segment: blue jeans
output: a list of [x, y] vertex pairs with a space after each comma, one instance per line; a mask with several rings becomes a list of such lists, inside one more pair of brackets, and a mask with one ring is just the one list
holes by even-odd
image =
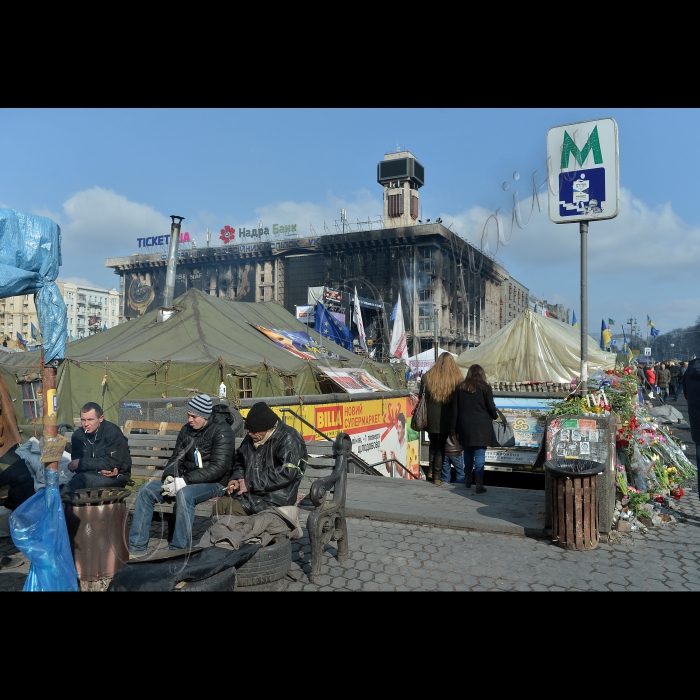
[[451, 466], [454, 466], [456, 473], [456, 483], [461, 484], [465, 484], [464, 463], [463, 455], [452, 456], [446, 455], [445, 456], [442, 467], [442, 473], [441, 477], [443, 482], [450, 483], [451, 473]]
[[484, 471], [486, 447], [464, 447], [464, 466], [465, 472], [470, 472], [473, 468], [476, 474], [483, 474]]
[[[223, 494], [224, 488], [219, 483], [204, 483], [185, 486], [177, 492], [175, 500], [175, 528], [169, 550], [185, 549], [191, 546], [192, 528], [194, 521], [196, 504]], [[138, 492], [129, 537], [130, 554], [146, 554], [155, 502], [163, 502], [162, 487], [162, 481], [158, 480], [142, 485]]]

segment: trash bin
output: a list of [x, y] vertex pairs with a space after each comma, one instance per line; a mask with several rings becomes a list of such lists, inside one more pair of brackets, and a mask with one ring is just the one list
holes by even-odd
[[[94, 582], [112, 578], [129, 559], [128, 526], [126, 499], [132, 494], [128, 489], [118, 488], [86, 488], [62, 494], [67, 528], [78, 578], [82, 582]], [[80, 586], [84, 590], [93, 590], [89, 587]]]
[[597, 484], [597, 475], [605, 470], [605, 464], [588, 460], [577, 459], [547, 460], [544, 466], [548, 471], [552, 480], [551, 497], [552, 525], [552, 538], [560, 547], [582, 551], [596, 548], [599, 542], [599, 520], [596, 494]]

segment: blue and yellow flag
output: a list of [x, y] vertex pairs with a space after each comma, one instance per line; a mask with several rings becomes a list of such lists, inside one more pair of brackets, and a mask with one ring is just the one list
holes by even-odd
[[578, 328], [578, 322], [576, 318], [575, 312], [573, 312], [572, 319], [572, 327], [577, 328]]
[[27, 340], [24, 339], [20, 332], [16, 332], [18, 345], [23, 348], [26, 349], [27, 345]]
[[615, 321], [613, 319], [609, 318], [608, 321], [608, 325], [610, 326], [615, 325]]
[[39, 334], [38, 330], [33, 323], [34, 322], [30, 322], [31, 328], [31, 336], [34, 341], [38, 340]]
[[654, 327], [654, 323], [653, 322], [650, 318], [648, 314], [647, 316], [647, 325], [653, 327]]
[[604, 320], [602, 320], [600, 346], [603, 351], [610, 342], [611, 340], [611, 334], [606, 325]]

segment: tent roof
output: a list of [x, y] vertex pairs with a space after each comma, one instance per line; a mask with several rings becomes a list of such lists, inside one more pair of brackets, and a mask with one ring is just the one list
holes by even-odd
[[[580, 330], [559, 321], [536, 314], [528, 309], [476, 348], [465, 351], [457, 358], [457, 363], [464, 372], [473, 364], [480, 364], [484, 369], [489, 381], [539, 381], [568, 382], [580, 375]], [[594, 339], [588, 336], [588, 376], [600, 369], [610, 369], [615, 367], [616, 355], [602, 351]]]
[[[409, 358], [409, 362], [422, 361], [429, 361], [434, 359], [434, 349], [429, 349]], [[438, 347], [438, 356], [439, 356], [446, 352], [450, 352]], [[455, 357], [459, 356], [455, 354], [451, 353]]]
[[[67, 345], [66, 356], [70, 360], [104, 362], [106, 355], [112, 361], [141, 363], [167, 361], [192, 364], [209, 363], [221, 358], [232, 365], [253, 369], [262, 366], [264, 361], [279, 370], [294, 372], [307, 364], [307, 360], [297, 357], [283, 349], [250, 325], [251, 323], [280, 330], [304, 331], [330, 351], [346, 359], [342, 366], [357, 367], [363, 365], [363, 358], [329, 341], [299, 321], [276, 302], [254, 303], [227, 301], [192, 288], [172, 302], [177, 312], [165, 322], [157, 322], [158, 309], [143, 316]], [[335, 368], [342, 365], [336, 359], [318, 359], [319, 370], [328, 364]], [[364, 364], [375, 364], [365, 359]]]

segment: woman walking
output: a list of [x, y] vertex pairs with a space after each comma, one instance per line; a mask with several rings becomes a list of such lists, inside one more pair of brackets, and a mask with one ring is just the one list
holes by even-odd
[[487, 381], [483, 368], [477, 363], [470, 367], [464, 380], [455, 390], [452, 407], [452, 421], [450, 433], [457, 434], [464, 451], [465, 486], [470, 489], [472, 480], [472, 468], [474, 471], [477, 494], [486, 492], [483, 483], [486, 446], [491, 444], [493, 436], [492, 421], [498, 417], [491, 388]]
[[441, 474], [445, 453], [445, 444], [451, 430], [452, 418], [452, 406], [455, 389], [462, 380], [462, 374], [453, 357], [450, 353], [446, 352], [439, 356], [434, 366], [421, 379], [419, 396], [426, 395], [428, 423], [427, 430], [429, 438], [429, 464], [426, 471], [426, 478], [438, 486], [443, 483]]

